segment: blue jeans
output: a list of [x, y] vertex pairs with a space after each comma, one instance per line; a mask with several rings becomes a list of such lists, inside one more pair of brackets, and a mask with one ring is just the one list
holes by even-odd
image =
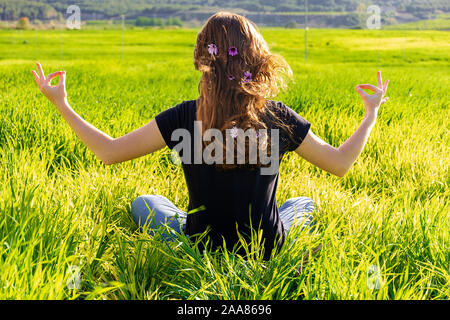
[[[179, 209], [169, 200], [163, 196], [159, 195], [144, 195], [136, 198], [131, 205], [131, 209], [134, 222], [143, 230], [144, 227], [151, 234], [162, 225], [168, 226], [172, 234], [184, 232], [187, 214], [183, 211]], [[285, 230], [286, 234], [293, 225], [299, 225], [303, 229], [314, 224], [312, 213], [315, 209], [314, 203], [310, 198], [304, 197], [296, 197], [288, 200], [279, 207], [279, 214]], [[167, 239], [168, 235], [163, 233], [163, 238]]]

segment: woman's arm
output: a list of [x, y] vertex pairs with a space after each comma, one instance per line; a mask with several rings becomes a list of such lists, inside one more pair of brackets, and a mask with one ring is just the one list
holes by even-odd
[[[38, 62], [37, 65], [39, 74], [32, 70], [37, 84], [42, 93], [55, 105], [62, 116], [80, 139], [104, 164], [110, 164], [122, 162], [136, 158], [153, 152], [164, 147], [166, 145], [164, 140], [154, 119], [144, 126], [119, 138], [115, 139], [96, 128], [81, 118], [69, 105], [65, 85], [66, 72], [62, 71], [55, 72], [45, 77], [41, 66]], [[60, 75], [58, 86], [51, 86], [52, 79]]]
[[[337, 176], [342, 177], [346, 174], [363, 150], [372, 129], [375, 124], [379, 107], [389, 99], [385, 97], [389, 81], [388, 80], [382, 85], [381, 72], [377, 73], [377, 87], [369, 84], [358, 85], [356, 89], [362, 98], [365, 109], [365, 116], [355, 133], [338, 148], [335, 148], [318, 137], [310, 130], [304, 140], [296, 150], [295, 152], [311, 163], [324, 170]], [[370, 96], [361, 89], [367, 89], [375, 93]]]

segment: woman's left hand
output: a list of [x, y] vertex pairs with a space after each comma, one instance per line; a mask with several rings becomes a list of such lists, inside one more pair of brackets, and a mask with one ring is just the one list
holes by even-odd
[[[65, 83], [66, 71], [58, 71], [51, 74], [45, 77], [41, 64], [37, 62], [38, 74], [33, 69], [32, 72], [35, 78], [36, 83], [43, 94], [55, 105], [59, 105], [65, 102], [67, 98]], [[60, 75], [59, 83], [55, 86], [51, 86], [51, 80]]]

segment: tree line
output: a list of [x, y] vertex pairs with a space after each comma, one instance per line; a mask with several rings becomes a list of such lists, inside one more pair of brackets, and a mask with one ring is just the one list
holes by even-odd
[[[306, 8], [306, 0], [126, 0], [80, 0], [76, 1], [70, 0], [0, 0], [0, 20], [16, 20], [22, 17], [27, 17], [32, 20], [37, 19], [47, 20], [65, 16], [68, 5], [77, 4], [85, 14], [95, 14], [107, 18], [119, 16], [123, 14], [129, 17], [136, 18], [140, 16], [155, 17], [159, 15], [171, 15], [181, 12], [216, 11], [220, 8], [241, 9], [250, 12], [304, 12]], [[408, 13], [420, 17], [431, 13], [442, 12], [446, 13], [450, 11], [450, 1], [446, 0], [307, 0], [309, 12], [355, 12], [361, 4], [369, 5], [376, 4], [383, 8], [391, 8], [398, 12]]]

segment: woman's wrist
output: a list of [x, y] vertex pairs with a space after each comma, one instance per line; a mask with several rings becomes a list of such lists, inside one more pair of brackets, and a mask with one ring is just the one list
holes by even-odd
[[375, 122], [376, 121], [377, 115], [378, 110], [372, 109], [370, 110], [365, 112], [364, 119], [365, 120], [371, 121]]
[[64, 98], [60, 99], [59, 99], [53, 102], [54, 105], [59, 109], [67, 107], [69, 105], [68, 102], [67, 97]]

